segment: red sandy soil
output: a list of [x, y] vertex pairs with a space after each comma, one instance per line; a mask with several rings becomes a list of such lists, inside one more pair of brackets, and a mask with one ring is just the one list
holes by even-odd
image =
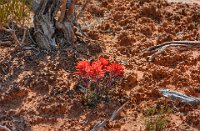
[[200, 0], [166, 0], [169, 2], [178, 2], [191, 4], [196, 3], [200, 4]]
[[[199, 49], [187, 50], [181, 50], [170, 48], [161, 54], [157, 56], [153, 62], [149, 62], [145, 59], [149, 54], [142, 51], [149, 47], [166, 41], [179, 40], [200, 40], [200, 5], [196, 4], [170, 3], [160, 0], [91, 0], [85, 13], [85, 24], [82, 25], [83, 30], [93, 41], [86, 45], [80, 42], [76, 44], [76, 50], [72, 49], [64, 50], [48, 53], [35, 50], [23, 50], [24, 46], [0, 47], [0, 125], [3, 125], [15, 131], [58, 131], [65, 131], [90, 130], [98, 121], [108, 117], [118, 108], [128, 100], [128, 103], [123, 110], [115, 120], [107, 123], [104, 130], [119, 131], [142, 131], [146, 130], [145, 123], [146, 116], [145, 111], [151, 108], [159, 109], [163, 105], [165, 105], [174, 111], [165, 115], [168, 122], [163, 130], [172, 131], [198, 131], [200, 128], [200, 106], [183, 103], [164, 98], [157, 89], [166, 88], [176, 90], [191, 96], [200, 97], [200, 54]], [[92, 108], [83, 105], [79, 93], [72, 92], [75, 83], [74, 76], [70, 75], [75, 71], [74, 66], [81, 59], [93, 59], [98, 57], [98, 55], [104, 55], [111, 60], [124, 64], [125, 70], [126, 80], [120, 85], [110, 94], [111, 98], [109, 102], [103, 102]], [[1, 40], [9, 40], [10, 36], [1, 30], [0, 37]], [[18, 35], [21, 35], [19, 30]]]

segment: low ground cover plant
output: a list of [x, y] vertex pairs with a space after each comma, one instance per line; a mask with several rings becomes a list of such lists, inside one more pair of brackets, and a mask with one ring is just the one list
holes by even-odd
[[[24, 43], [26, 35], [26, 30], [27, 32], [29, 25], [30, 27], [30, 13], [31, 13], [30, 9], [30, 5], [28, 5], [26, 4], [26, 0], [0, 0], [0, 30], [2, 30], [12, 35], [13, 43], [18, 44], [20, 44]], [[23, 30], [23, 37], [20, 41], [19, 35], [18, 37], [16, 33], [17, 29], [17, 28]], [[8, 41], [3, 44], [8, 43], [11, 41]], [[5, 44], [8, 45], [12, 45], [10, 44]], [[1, 40], [0, 43], [2, 44]], [[31, 1], [30, 2], [31, 4]]]
[[174, 111], [169, 107], [167, 106], [169, 105], [161, 105], [158, 109], [154, 107], [152, 108], [148, 108], [150, 109], [145, 110], [144, 114], [146, 118], [145, 121], [146, 130], [151, 131], [160, 131], [164, 129], [167, 125], [169, 121], [168, 122], [167, 115], [168, 115]]
[[109, 92], [113, 90], [114, 86], [122, 80], [124, 72], [124, 70], [121, 64], [117, 63], [112, 63], [107, 59], [103, 57], [100, 57], [97, 61], [89, 62], [91, 61], [82, 60], [84, 61], [79, 61], [77, 65], [76, 66], [76, 70], [78, 70], [74, 73], [78, 75], [78, 82], [79, 87], [81, 87], [83, 94], [84, 92], [83, 98], [86, 103], [90, 105], [93, 105], [102, 99], [107, 98]]
[[26, 0], [1, 0], [0, 3], [0, 26], [5, 26], [5, 27], [9, 26], [9, 24], [13, 22], [17, 25], [22, 26], [24, 26], [25, 21], [29, 18], [30, 12], [30, 7], [26, 4]]

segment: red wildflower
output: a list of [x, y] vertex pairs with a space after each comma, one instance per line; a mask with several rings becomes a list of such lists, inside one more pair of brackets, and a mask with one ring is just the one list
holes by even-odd
[[124, 72], [122, 66], [119, 64], [115, 63], [109, 64], [109, 61], [106, 59], [102, 57], [100, 57], [98, 61], [96, 61], [91, 64], [89, 63], [91, 62], [85, 61], [81, 61], [77, 64], [76, 68], [77, 72], [75, 73], [83, 77], [88, 76], [93, 79], [96, 79], [103, 78], [105, 74], [105, 71], [108, 71], [109, 72], [111, 76], [116, 76], [114, 77], [121, 76], [122, 76]]
[[85, 75], [90, 67], [90, 62], [86, 61], [81, 61], [77, 64], [76, 69], [77, 70], [76, 74], [83, 75]]
[[91, 67], [91, 71], [92, 69], [93, 71], [92, 77], [95, 78], [100, 78], [104, 77], [104, 73], [105, 73], [103, 69], [101, 68], [103, 67], [101, 63], [102, 62], [96, 61], [98, 62], [93, 62]]
[[101, 57], [100, 56], [99, 61], [103, 66], [107, 66], [109, 63], [109, 61], [105, 58]]
[[90, 66], [90, 62], [86, 61], [81, 61], [77, 64], [76, 69], [79, 70], [86, 70], [84, 69], [88, 66]]
[[112, 64], [107, 67], [107, 71], [110, 72], [111, 76], [122, 76], [124, 72], [123, 68], [120, 64], [114, 63]]

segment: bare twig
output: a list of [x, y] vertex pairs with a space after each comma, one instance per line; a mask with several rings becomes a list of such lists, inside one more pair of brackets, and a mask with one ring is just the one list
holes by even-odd
[[24, 29], [23, 36], [21, 43], [22, 44], [24, 44], [26, 36], [27, 31], [28, 30]]
[[10, 32], [14, 40], [14, 44], [15, 42], [18, 46], [20, 43], [16, 35], [16, 32], [13, 30], [14, 31]]
[[16, 33], [14, 29], [9, 27], [8, 28], [2, 27], [1, 28], [1, 29], [11, 34], [13, 39], [14, 39], [14, 41], [18, 46], [20, 43], [16, 35]]
[[169, 42], [165, 42], [161, 44], [159, 44], [155, 46], [150, 47], [144, 50], [147, 51], [153, 51], [163, 46], [173, 44], [181, 45], [185, 44], [183, 45], [188, 44], [192, 45], [196, 44], [200, 44], [200, 41], [173, 41]]
[[111, 117], [103, 120], [104, 121], [98, 121], [92, 129], [91, 131], [98, 131], [105, 126], [105, 124], [109, 121], [113, 121], [119, 114], [126, 105], [127, 105], [128, 101], [126, 102], [116, 110], [112, 113]]
[[111, 121], [113, 121], [119, 114], [123, 109], [125, 106], [125, 104], [126, 106], [128, 102], [125, 103], [119, 108], [113, 112], [111, 117], [110, 120]]
[[148, 59], [148, 61], [152, 61], [156, 56], [160, 54], [168, 48], [171, 47], [180, 47], [180, 46], [184, 47], [182, 46], [187, 47], [191, 47], [189, 48], [194, 47], [200, 47], [200, 41], [173, 41], [169, 42], [165, 42], [161, 44], [154, 46], [148, 48], [143, 51], [154, 52], [152, 55], [147, 57]]
[[30, 32], [30, 30], [28, 30], [28, 35], [31, 41], [32, 42], [36, 45], [38, 44], [34, 41]]
[[91, 131], [97, 131], [101, 129], [101, 128], [105, 126], [105, 125], [108, 120], [109, 119], [104, 119], [102, 122], [100, 121], [97, 122]]
[[179, 92], [170, 90], [168, 89], [160, 89], [159, 91], [166, 97], [173, 99], [179, 100], [183, 102], [190, 103], [200, 103], [200, 98], [199, 98], [188, 96]]
[[175, 44], [169, 44], [171, 45], [166, 45], [162, 46], [156, 50], [156, 52], [150, 56], [146, 57], [148, 58], [148, 61], [152, 61], [156, 56], [160, 54], [166, 49], [169, 47], [183, 46], [189, 46], [189, 45]]

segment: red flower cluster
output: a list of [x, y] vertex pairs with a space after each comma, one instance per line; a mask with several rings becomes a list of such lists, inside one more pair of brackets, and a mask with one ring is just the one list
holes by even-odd
[[82, 77], [87, 77], [85, 76], [92, 78], [92, 79], [96, 79], [103, 78], [105, 76], [105, 72], [109, 72], [109, 74], [113, 77], [122, 76], [124, 72], [124, 71], [121, 65], [117, 63], [111, 63], [106, 59], [102, 57], [100, 57], [98, 61], [95, 61], [91, 63], [87, 61], [81, 61], [77, 64], [76, 69], [77, 70], [76, 74], [80, 75]]
[[111, 76], [123, 76], [124, 71], [123, 70], [122, 66], [121, 65], [117, 63], [114, 63], [110, 65], [107, 67], [107, 69], [110, 73]]

